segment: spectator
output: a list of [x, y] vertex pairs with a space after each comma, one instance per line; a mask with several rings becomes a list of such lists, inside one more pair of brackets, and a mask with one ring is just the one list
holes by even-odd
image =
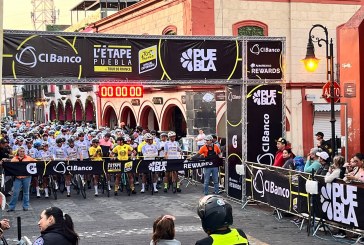
[[329, 141], [325, 141], [324, 138], [324, 134], [321, 132], [317, 132], [315, 136], [316, 136], [317, 143], [317, 147], [328, 153], [329, 155], [333, 152], [332, 151], [331, 145]]
[[295, 168], [296, 171], [304, 172], [304, 167], [305, 165], [303, 157], [299, 156], [297, 156], [293, 159]]
[[196, 242], [196, 245], [221, 244], [235, 244], [248, 245], [248, 239], [243, 230], [230, 228], [233, 223], [232, 206], [219, 196], [212, 195], [208, 195], [200, 199], [198, 204], [197, 213], [201, 220], [203, 230], [207, 233], [208, 237], [207, 237]]
[[195, 140], [197, 143], [198, 150], [200, 150], [200, 149], [203, 145], [204, 147], [205, 141], [206, 134], [205, 136], [204, 131], [201, 127], [199, 130], [199, 133], [195, 139]]
[[280, 167], [282, 167], [283, 166], [285, 162], [283, 158], [283, 150], [288, 148], [287, 145], [287, 140], [281, 137], [276, 141], [278, 143], [276, 144], [278, 151], [276, 153], [273, 166]]
[[313, 170], [316, 172], [321, 166], [320, 162], [319, 161], [317, 153], [321, 150], [318, 148], [312, 148], [309, 153], [307, 157], [306, 163], [304, 168], [304, 172], [308, 173], [312, 173], [312, 169]]
[[338, 178], [343, 179], [344, 177], [345, 171], [344, 162], [345, 162], [343, 157], [341, 156], [335, 156], [333, 160], [333, 164], [330, 167], [328, 172], [325, 177], [325, 181], [326, 183], [330, 183], [334, 181], [334, 180]]
[[174, 223], [175, 217], [170, 215], [163, 215], [165, 216], [161, 216], [154, 221], [153, 228], [153, 234], [152, 239], [150, 243], [150, 245], [181, 245], [181, 242], [175, 239], [175, 225]]
[[319, 169], [317, 169], [316, 174], [319, 175], [326, 175], [329, 169], [330, 164], [329, 161], [329, 156], [327, 152], [323, 151], [322, 152], [318, 152], [315, 154], [319, 157], [319, 161], [321, 165]]
[[284, 161], [284, 163], [283, 168], [290, 169], [294, 170], [295, 168], [293, 159], [293, 155], [291, 149], [289, 148], [283, 150], [283, 156], [282, 154]]
[[63, 213], [63, 211], [57, 207], [51, 207], [42, 211], [38, 225], [41, 232], [41, 236], [37, 238], [33, 244], [56, 245], [77, 245], [79, 241], [79, 236], [74, 230], [74, 225], [71, 217], [67, 214]]
[[[13, 195], [9, 204], [9, 207], [8, 212], [16, 211], [15, 210], [15, 209], [18, 199], [19, 193], [22, 188], [23, 192], [23, 209], [24, 211], [28, 211], [29, 207], [29, 191], [31, 179], [31, 176], [15, 176], [15, 178], [13, 184]], [[23, 147], [19, 147], [17, 151], [16, 156], [12, 158], [11, 162], [17, 162], [30, 161], [34, 161], [36, 160], [30, 157], [25, 154], [25, 148]]]
[[353, 158], [352, 167], [352, 171], [347, 174], [345, 178], [345, 181], [350, 182], [364, 182], [364, 166], [363, 162], [364, 158], [364, 155], [360, 153], [356, 153]]

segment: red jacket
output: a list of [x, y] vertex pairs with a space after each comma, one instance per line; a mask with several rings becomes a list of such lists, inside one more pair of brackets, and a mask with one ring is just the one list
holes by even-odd
[[[285, 162], [284, 158], [283, 157], [283, 152], [284, 148], [283, 150], [278, 150], [276, 153], [273, 166], [279, 167], [283, 167], [283, 166]], [[285, 149], [290, 149], [290, 147], [286, 146]], [[294, 159], [295, 155], [292, 152], [293, 157]]]

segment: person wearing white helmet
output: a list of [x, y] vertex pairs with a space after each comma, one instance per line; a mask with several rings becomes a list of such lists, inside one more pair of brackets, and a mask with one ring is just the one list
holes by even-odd
[[24, 138], [21, 136], [17, 136], [15, 140], [15, 143], [12, 149], [13, 153], [13, 154], [17, 154], [16, 153], [19, 147], [22, 147], [20, 146], [26, 147], [22, 144], [24, 143]]
[[[164, 147], [165, 155], [165, 159], [180, 159], [181, 157], [181, 148], [179, 144], [176, 140], [176, 133], [173, 131], [169, 131], [168, 134], [169, 141], [166, 142]], [[164, 192], [167, 192], [170, 175], [172, 178], [173, 190], [174, 194], [176, 191], [181, 193], [180, 184], [177, 180], [177, 174], [176, 170], [171, 172], [166, 172], [166, 174], [164, 180]]]
[[[153, 143], [153, 141], [154, 137], [149, 133], [147, 133], [144, 135], [144, 139], [146, 143], [142, 148], [142, 154], [144, 158], [144, 160], [155, 160], [156, 157], [158, 157], [158, 149], [157, 145]], [[153, 183], [154, 192], [157, 193], [158, 193], [157, 184], [157, 175], [156, 173], [152, 173]], [[144, 173], [143, 173], [141, 194], [145, 192], [145, 188], [146, 178], [148, 176]]]

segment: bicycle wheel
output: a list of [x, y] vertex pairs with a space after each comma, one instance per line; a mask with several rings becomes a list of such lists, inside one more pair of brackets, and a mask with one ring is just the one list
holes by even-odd
[[78, 186], [79, 191], [80, 190], [81, 194], [85, 200], [86, 198], [86, 187], [85, 183], [80, 174], [78, 174], [77, 178]]
[[57, 190], [55, 185], [55, 181], [52, 175], [51, 177], [50, 175], [49, 180], [50, 180], [49, 183], [49, 189], [50, 189], [52, 194], [53, 194], [54, 199], [57, 200]]

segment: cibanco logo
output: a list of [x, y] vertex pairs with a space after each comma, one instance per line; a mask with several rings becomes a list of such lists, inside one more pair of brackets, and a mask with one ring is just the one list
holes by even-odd
[[[15, 58], [17, 62], [25, 66], [29, 66], [31, 68], [35, 67], [37, 64], [37, 58], [35, 53], [36, 49], [35, 48], [31, 46], [28, 46], [21, 51], [21, 52], [16, 54]], [[25, 60], [25, 56], [30, 56], [29, 61]]]
[[260, 47], [259, 44], [257, 44], [253, 45], [250, 49], [250, 52], [256, 55], [259, 55], [261, 53], [277, 53], [281, 52], [281, 49], [279, 48]]

